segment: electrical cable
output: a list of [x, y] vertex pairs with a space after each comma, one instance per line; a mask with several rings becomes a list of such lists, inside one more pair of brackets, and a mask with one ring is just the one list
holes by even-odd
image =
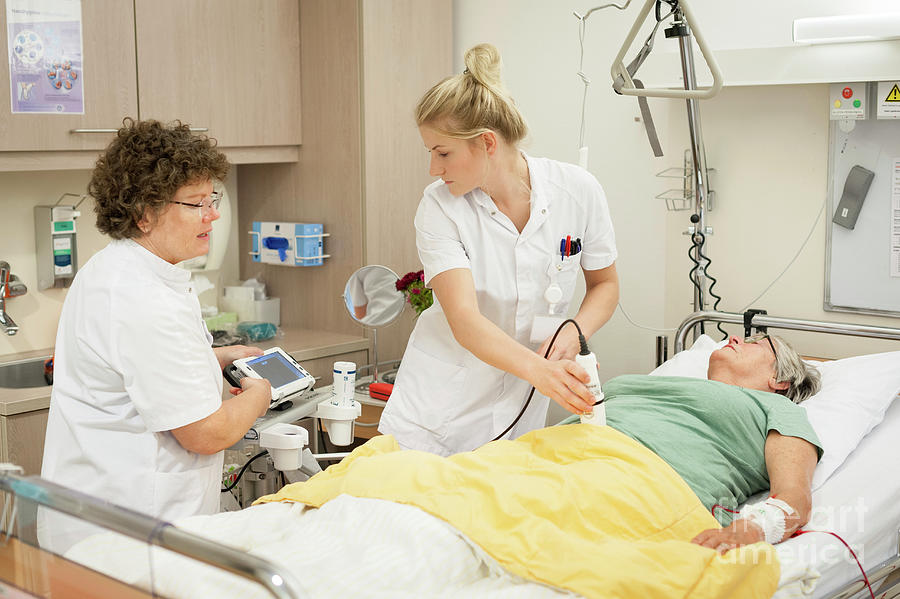
[[[716, 300], [712, 307], [713, 311], [718, 311], [719, 304], [723, 298], [713, 291], [718, 280], [708, 272], [711, 265], [711, 259], [702, 252], [702, 248], [705, 243], [705, 235], [699, 231], [695, 234], [700, 237], [700, 242], [696, 246], [696, 251], [698, 258], [705, 261], [705, 269], [704, 274], [711, 282], [706, 292]], [[722, 323], [717, 323], [717, 328], [723, 335], [723, 340], [728, 338], [728, 334], [722, 327]]]
[[631, 319], [621, 302], [617, 302], [617, 306], [620, 310], [628, 322], [634, 326], [638, 328], [654, 332], [674, 332], [678, 329], [674, 328], [669, 328], [653, 327], [642, 325], [638, 323]]
[[[700, 306], [703, 307], [703, 297], [704, 291], [698, 280], [696, 273], [700, 267], [700, 263], [699, 258], [695, 258], [693, 252], [699, 246], [696, 237], [696, 233], [691, 236], [692, 245], [688, 249], [688, 257], [695, 266], [689, 271], [688, 276], [693, 286], [698, 292], [698, 296], [700, 300]], [[705, 333], [704, 323], [701, 321], [700, 326], [701, 334]]]
[[234, 481], [229, 485], [222, 488], [220, 492], [227, 492], [232, 490], [237, 484], [245, 471], [250, 465], [252, 462], [268, 453], [266, 450], [264, 450], [252, 457], [243, 465]]
[[320, 451], [326, 451], [328, 450], [325, 439], [324, 432], [320, 419], [316, 418], [314, 420], [319, 441]]
[[585, 19], [579, 17], [579, 34], [580, 50], [579, 67], [577, 74], [581, 79], [584, 86], [581, 110], [581, 116], [579, 142], [579, 148], [584, 147], [586, 104], [587, 97], [590, 80], [583, 72], [584, 45], [585, 33]]
[[[554, 334], [543, 357], [547, 359], [552, 349], [557, 337], [567, 323], [572, 323], [578, 331], [579, 339], [582, 349], [586, 349], [586, 343], [580, 327], [576, 321], [570, 318], [562, 322]], [[512, 429], [520, 419], [526, 410], [531, 401], [536, 388], [532, 385], [525, 403], [519, 413], [509, 426], [504, 431], [490, 441], [496, 441], [500, 439]]]
[[827, 201], [827, 197], [821, 205], [818, 213], [808, 233], [806, 238], [788, 264], [774, 280], [755, 298], [749, 302], [738, 312], [744, 312], [762, 297], [774, 286], [793, 264], [806, 246], [815, 230], [823, 212]]

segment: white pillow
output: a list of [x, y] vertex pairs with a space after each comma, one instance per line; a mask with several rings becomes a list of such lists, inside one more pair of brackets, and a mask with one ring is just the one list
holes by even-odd
[[707, 379], [707, 372], [710, 355], [715, 350], [725, 345], [727, 341], [717, 342], [705, 334], [699, 337], [689, 349], [679, 352], [654, 370], [649, 374], [661, 376], [675, 376], [699, 378]]
[[822, 443], [825, 452], [815, 471], [812, 488], [816, 489], [823, 484], [857, 446], [864, 436], [883, 420], [885, 412], [900, 391], [900, 351], [866, 355], [816, 364], [822, 375], [822, 390], [800, 405], [806, 409], [808, 418]]
[[[845, 460], [867, 433], [883, 420], [885, 412], [900, 391], [900, 351], [877, 354], [871, 354], [827, 362], [810, 363], [822, 373], [822, 388], [817, 394], [800, 404], [806, 410], [808, 418], [822, 445], [824, 454], [815, 470], [812, 486], [813, 490], [821, 486]], [[710, 354], [726, 342], [717, 343], [706, 335], [701, 335], [690, 349], [680, 352], [653, 371], [653, 375], [705, 378]]]

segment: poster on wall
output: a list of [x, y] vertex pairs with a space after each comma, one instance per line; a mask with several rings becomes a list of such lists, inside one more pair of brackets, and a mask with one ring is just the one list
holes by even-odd
[[6, 15], [12, 113], [84, 114], [83, 59], [81, 0], [6, 0]]

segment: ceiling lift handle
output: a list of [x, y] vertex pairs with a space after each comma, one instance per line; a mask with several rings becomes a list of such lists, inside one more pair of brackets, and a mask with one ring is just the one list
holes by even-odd
[[651, 9], [655, 4], [656, 0], [646, 0], [645, 4], [638, 16], [611, 67], [611, 75], [614, 82], [621, 77], [624, 83], [618, 91], [623, 95], [654, 97], [696, 99], [708, 99], [714, 97], [721, 89], [723, 85], [722, 74], [712, 52], [701, 33], [695, 24], [695, 18], [686, 0], [679, 0], [678, 5], [681, 9], [711, 73], [713, 78], [713, 82], [711, 88], [700, 90], [690, 90], [663, 88], [637, 88], [624, 63], [625, 56], [632, 44]]

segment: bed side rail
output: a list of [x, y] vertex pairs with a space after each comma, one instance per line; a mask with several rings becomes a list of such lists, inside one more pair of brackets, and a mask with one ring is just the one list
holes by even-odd
[[[18, 498], [62, 512], [138, 540], [161, 547], [259, 583], [278, 599], [305, 599], [308, 595], [290, 572], [278, 572], [275, 566], [263, 559], [214, 542], [180, 529], [169, 523], [126, 508], [121, 507], [34, 476], [24, 477], [0, 470], [0, 491], [10, 492], [13, 503]], [[13, 525], [10, 521], [8, 534], [12, 533]]]
[[[806, 331], [874, 338], [900, 340], [900, 328], [885, 327], [846, 323], [839, 323], [778, 317], [764, 314], [754, 314], [750, 323], [754, 327], [765, 327]], [[712, 311], [698, 311], [688, 316], [679, 326], [675, 335], [674, 352], [679, 352], [684, 349], [685, 341], [688, 334], [693, 327], [702, 322], [713, 322], [737, 324], [744, 325], [744, 314], [736, 313]]]

